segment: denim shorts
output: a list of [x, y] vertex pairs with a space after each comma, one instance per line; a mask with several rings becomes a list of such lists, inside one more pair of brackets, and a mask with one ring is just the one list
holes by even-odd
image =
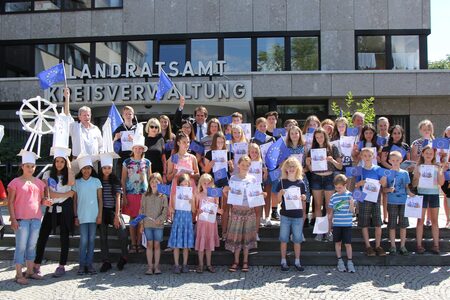
[[288, 243], [290, 239], [290, 235], [292, 234], [292, 242], [295, 243], [299, 243], [303, 242], [303, 229], [304, 219], [302, 218], [294, 218], [288, 217], [281, 215], [280, 218], [280, 231], [279, 238], [280, 242], [287, 243]]
[[420, 194], [418, 195], [423, 196], [423, 208], [439, 208], [440, 206], [439, 199], [439, 195], [428, 195]]
[[314, 173], [312, 173], [311, 177], [310, 186], [311, 190], [317, 190], [334, 191], [335, 189], [333, 182], [334, 178], [334, 174], [323, 176], [318, 175]]
[[163, 239], [163, 228], [153, 228], [147, 227], [149, 228], [144, 228], [145, 235], [147, 239], [147, 241], [154, 241], [161, 242]]

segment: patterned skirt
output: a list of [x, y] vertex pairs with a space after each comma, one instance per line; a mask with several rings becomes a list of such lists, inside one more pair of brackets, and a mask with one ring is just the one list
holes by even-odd
[[228, 226], [227, 237], [225, 244], [225, 249], [234, 252], [237, 250], [246, 249], [251, 249], [257, 247], [256, 236], [256, 219], [255, 210], [252, 208], [240, 208], [232, 207]]
[[214, 251], [216, 247], [220, 246], [217, 223], [212, 223], [205, 221], [197, 221], [196, 227], [196, 231], [195, 250], [198, 251], [202, 251], [209, 250]]
[[168, 246], [171, 248], [193, 248], [195, 239], [193, 226], [192, 219], [192, 212], [188, 211], [175, 210], [170, 236], [168, 242]]

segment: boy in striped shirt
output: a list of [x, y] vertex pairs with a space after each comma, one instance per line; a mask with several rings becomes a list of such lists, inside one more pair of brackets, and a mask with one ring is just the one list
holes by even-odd
[[[338, 271], [343, 272], [347, 271], [351, 273], [355, 273], [355, 268], [352, 259], [351, 232], [352, 228], [352, 220], [354, 209], [354, 203], [351, 192], [346, 189], [347, 178], [344, 174], [340, 174], [335, 177], [333, 182], [335, 187], [336, 192], [332, 196], [328, 208], [329, 230], [333, 232], [333, 240], [335, 244], [335, 249], [338, 262], [337, 267]], [[347, 269], [341, 256], [341, 247], [342, 241], [345, 245], [347, 257]]]

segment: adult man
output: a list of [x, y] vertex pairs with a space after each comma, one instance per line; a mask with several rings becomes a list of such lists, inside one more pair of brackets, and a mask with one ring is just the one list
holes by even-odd
[[[200, 142], [202, 138], [206, 136], [207, 130], [207, 121], [208, 113], [207, 109], [203, 106], [199, 106], [195, 108], [194, 113], [195, 122], [193, 124], [194, 132], [196, 137], [196, 141]], [[185, 103], [185, 98], [181, 95], [179, 107], [176, 111], [174, 119], [174, 132], [178, 131], [181, 127], [182, 116]]]
[[79, 122], [75, 122], [71, 124], [70, 130], [70, 134], [72, 142], [72, 149], [73, 159], [80, 155], [80, 153], [84, 153], [90, 155], [95, 155], [100, 153], [103, 149], [103, 144], [101, 131], [98, 127], [91, 123], [91, 110], [88, 106], [84, 106], [79, 108], [78, 115]]
[[355, 112], [352, 117], [352, 122], [354, 127], [360, 128], [360, 131], [364, 125], [364, 123], [365, 115], [363, 113], [359, 112]]

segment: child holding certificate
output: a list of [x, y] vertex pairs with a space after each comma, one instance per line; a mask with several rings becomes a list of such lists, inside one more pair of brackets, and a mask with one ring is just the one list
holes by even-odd
[[224, 248], [234, 253], [234, 263], [230, 266], [229, 271], [234, 272], [238, 271], [240, 252], [242, 248], [243, 252], [243, 257], [242, 272], [249, 272], [248, 258], [249, 250], [257, 247], [256, 234], [256, 217], [254, 208], [249, 207], [245, 187], [250, 184], [255, 182], [255, 178], [248, 173], [251, 164], [251, 160], [246, 154], [238, 160], [238, 173], [230, 178], [230, 186], [228, 186], [223, 189], [224, 193], [228, 193], [228, 197], [229, 203], [240, 203], [238, 204], [233, 204], [231, 211], [231, 215], [228, 226], [226, 243]]
[[[325, 130], [319, 127], [314, 132], [312, 146], [306, 159], [306, 164], [312, 173], [309, 183], [312, 190], [314, 201], [314, 214], [317, 218], [322, 216], [322, 207], [325, 197], [325, 207], [328, 207], [329, 201], [334, 191], [333, 178], [334, 180], [334, 172], [342, 169], [342, 162], [341, 155], [337, 147], [329, 143], [328, 135]], [[316, 240], [321, 241], [323, 238], [323, 234], [317, 234]], [[329, 234], [328, 240], [332, 241], [332, 237]]]
[[[259, 231], [260, 225], [262, 221], [266, 226], [268, 221], [270, 221], [270, 211], [271, 205], [270, 190], [265, 190], [266, 183], [268, 183], [268, 173], [267, 168], [263, 160], [262, 160], [260, 147], [255, 143], [250, 143], [248, 148], [249, 156], [251, 159], [251, 164], [249, 174], [253, 175], [256, 179], [258, 183], [261, 183], [263, 189], [268, 194], [264, 199], [266, 204], [262, 207], [255, 207], [256, 218], [257, 222], [257, 234]], [[262, 218], [262, 210], [264, 207], [266, 219]], [[257, 235], [257, 240], [259, 240], [259, 235]]]
[[426, 209], [430, 208], [431, 215], [432, 231], [433, 245], [431, 252], [435, 254], [439, 254], [439, 229], [438, 224], [439, 202], [439, 187], [445, 183], [444, 170], [448, 170], [448, 163], [444, 163], [439, 166], [435, 165], [435, 151], [430, 144], [422, 148], [421, 154], [417, 165], [414, 172], [413, 187], [417, 186], [418, 194], [419, 195], [423, 196], [423, 205], [422, 218], [417, 220], [416, 234], [417, 246], [417, 254], [423, 254], [426, 249], [422, 246], [423, 232], [423, 226]]
[[[191, 177], [187, 174], [182, 174], [177, 178], [176, 187], [188, 187], [191, 189], [186, 189], [186, 192], [176, 192], [169, 206], [169, 213], [174, 216], [171, 218], [173, 221], [170, 235], [168, 243], [168, 247], [173, 248], [174, 262], [173, 273], [177, 274], [190, 272], [187, 264], [188, 262], [189, 248], [194, 248], [194, 233], [192, 216], [195, 211], [195, 202], [192, 194]], [[183, 264], [181, 269], [179, 265], [179, 257], [180, 249], [183, 249]]]
[[295, 268], [299, 271], [304, 271], [300, 261], [301, 243], [303, 240], [303, 226], [305, 217], [306, 193], [306, 186], [303, 180], [303, 169], [298, 159], [294, 157], [289, 157], [283, 164], [281, 168], [282, 172], [281, 181], [277, 184], [278, 201], [281, 205], [280, 215], [280, 232], [279, 237], [280, 241], [281, 261], [281, 271], [288, 271], [289, 269], [286, 258], [287, 245], [291, 235], [294, 245], [295, 263], [294, 261]]
[[196, 272], [199, 273], [203, 273], [204, 265], [204, 257], [206, 252], [206, 268], [210, 273], [215, 273], [215, 270], [211, 263], [212, 252], [215, 248], [220, 246], [220, 244], [216, 219], [216, 215], [218, 211], [219, 198], [215, 197], [208, 197], [207, 192], [208, 187], [214, 187], [214, 182], [212, 176], [208, 174], [203, 174], [199, 179], [196, 197], [197, 213], [195, 248], [198, 253], [199, 263]]

